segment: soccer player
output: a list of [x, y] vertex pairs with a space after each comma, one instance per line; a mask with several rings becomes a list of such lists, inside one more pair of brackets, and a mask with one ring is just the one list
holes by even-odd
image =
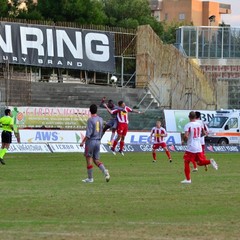
[[[202, 127], [201, 141], [202, 151], [206, 159], [205, 152], [205, 136], [207, 136], [208, 132], [208, 128], [206, 124], [201, 120], [201, 113], [198, 111], [195, 112], [196, 116], [196, 121], [200, 123]], [[195, 164], [193, 171], [194, 173], [194, 171], [198, 171], [197, 167]], [[205, 167], [205, 171], [209, 170], [208, 169], [208, 165], [203, 166]]]
[[156, 161], [156, 150], [160, 148], [160, 147], [164, 149], [167, 156], [169, 160], [169, 162], [172, 162], [170, 151], [168, 149], [166, 144], [164, 140], [164, 137], [167, 137], [167, 133], [165, 129], [161, 125], [161, 121], [157, 121], [156, 124], [156, 126], [152, 128], [150, 136], [150, 141], [151, 143], [153, 138], [152, 155], [154, 164]]
[[190, 169], [190, 162], [194, 164], [194, 160], [199, 166], [207, 165], [211, 164], [214, 169], [217, 170], [218, 166], [214, 159], [207, 160], [203, 154], [202, 149], [201, 143], [200, 138], [201, 140], [202, 127], [200, 123], [196, 121], [196, 115], [194, 111], [189, 112], [189, 118], [190, 122], [185, 125], [184, 130], [184, 140], [187, 140], [187, 148], [185, 153], [183, 157], [184, 161], [184, 167], [185, 179], [180, 183], [186, 184], [190, 184], [191, 182]]
[[99, 116], [97, 114], [97, 105], [93, 104], [90, 107], [90, 109], [91, 117], [88, 119], [87, 124], [86, 134], [81, 143], [80, 144], [81, 148], [85, 143], [85, 150], [84, 154], [86, 158], [88, 179], [81, 180], [86, 183], [93, 183], [94, 179], [93, 178], [93, 163], [101, 170], [105, 177], [106, 182], [110, 182], [110, 176], [109, 171], [105, 168], [104, 164], [100, 161], [100, 148], [103, 124], [103, 119]]
[[114, 155], [116, 155], [115, 151], [115, 147], [117, 146], [119, 139], [120, 141], [119, 153], [123, 155], [124, 156], [123, 150], [125, 137], [128, 131], [128, 124], [129, 122], [128, 117], [128, 113], [131, 112], [139, 113], [140, 114], [142, 112], [133, 109], [125, 105], [126, 104], [122, 101], [119, 101], [118, 104], [119, 109], [115, 109], [113, 110], [109, 109], [107, 105], [106, 104], [104, 105], [110, 114], [116, 114], [117, 116], [118, 125], [117, 128], [117, 137], [113, 142], [113, 146], [112, 144], [111, 150]]
[[[108, 143], [110, 145], [112, 145], [113, 140], [116, 132], [117, 126], [117, 118], [116, 114], [111, 114], [111, 118], [107, 121], [103, 129], [102, 136], [103, 138], [103, 136], [108, 129], [112, 129], [110, 130], [112, 131], [110, 139]], [[107, 105], [110, 110], [113, 110], [119, 108], [116, 105], [115, 106], [113, 100], [108, 100], [108, 101]], [[100, 107], [105, 107], [104, 104], [104, 103], [106, 99], [105, 97], [104, 97], [101, 102]]]
[[11, 110], [9, 109], [5, 109], [5, 116], [1, 117], [0, 119], [0, 123], [2, 127], [2, 131], [3, 129], [1, 136], [2, 144], [0, 152], [0, 163], [3, 165], [5, 165], [5, 161], [3, 159], [10, 146], [10, 145], [12, 142], [12, 132], [14, 128], [14, 121], [11, 114]]

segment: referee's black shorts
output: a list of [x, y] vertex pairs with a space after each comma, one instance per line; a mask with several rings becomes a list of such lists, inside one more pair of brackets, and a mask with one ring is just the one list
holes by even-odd
[[2, 143], [10, 143], [8, 144], [12, 143], [12, 132], [6, 131], [2, 131], [1, 137], [2, 141]]

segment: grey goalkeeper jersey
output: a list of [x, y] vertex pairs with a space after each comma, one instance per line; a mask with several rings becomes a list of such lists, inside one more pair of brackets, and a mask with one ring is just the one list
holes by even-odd
[[103, 119], [99, 116], [93, 116], [95, 117], [90, 117], [87, 122], [86, 137], [91, 140], [100, 140], [102, 135], [103, 123]]

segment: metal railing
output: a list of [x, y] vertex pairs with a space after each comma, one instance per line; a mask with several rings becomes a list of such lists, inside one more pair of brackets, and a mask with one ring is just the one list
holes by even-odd
[[209, 27], [201, 26], [197, 27], [191, 26], [182, 26], [177, 31], [177, 41], [175, 45], [180, 51], [185, 53], [188, 57], [197, 58], [211, 58], [215, 59], [234, 58], [240, 58], [240, 28], [222, 27], [215, 27], [211, 26]]

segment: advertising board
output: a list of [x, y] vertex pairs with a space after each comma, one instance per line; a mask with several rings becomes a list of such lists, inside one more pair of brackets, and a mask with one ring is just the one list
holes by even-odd
[[[188, 117], [189, 113], [192, 110], [164, 110], [164, 114], [166, 126], [166, 130], [169, 132], [178, 132], [182, 133], [184, 127], [189, 121]], [[213, 117], [216, 113], [216, 111], [204, 110], [193, 110], [195, 111], [199, 111], [201, 114], [201, 119], [207, 124]]]

